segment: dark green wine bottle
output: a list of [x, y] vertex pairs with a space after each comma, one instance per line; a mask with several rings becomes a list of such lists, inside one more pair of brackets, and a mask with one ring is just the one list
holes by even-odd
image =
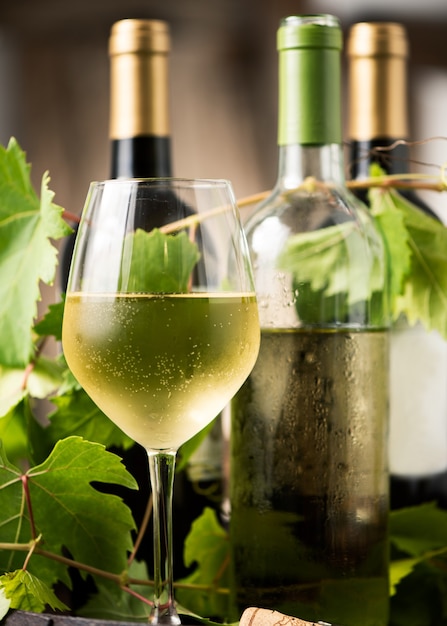
[[[427, 332], [421, 324], [410, 326], [404, 318], [397, 320], [390, 337], [390, 433], [389, 448], [391, 505], [393, 509], [434, 501], [445, 508], [447, 503], [447, 342], [435, 331]], [[361, 22], [352, 26], [348, 35], [347, 50], [349, 77], [348, 85], [350, 165], [352, 178], [359, 180], [368, 178], [371, 163], [378, 163], [386, 174], [407, 174], [410, 160], [408, 141], [409, 136], [407, 74], [409, 46], [406, 30], [402, 24], [391, 22]], [[415, 192], [401, 191], [403, 195], [424, 213], [437, 220], [436, 215]], [[363, 200], [367, 200], [366, 191], [358, 194]]]

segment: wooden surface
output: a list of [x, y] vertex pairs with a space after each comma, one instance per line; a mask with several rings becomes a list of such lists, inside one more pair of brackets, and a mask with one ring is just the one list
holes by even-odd
[[[86, 618], [72, 617], [68, 616], [43, 614], [19, 611], [12, 611], [1, 623], [2, 626], [124, 626], [131, 623], [122, 622], [99, 620], [95, 620]], [[132, 626], [139, 623], [137, 622], [131, 622]], [[145, 622], [140, 622], [140, 624]]]

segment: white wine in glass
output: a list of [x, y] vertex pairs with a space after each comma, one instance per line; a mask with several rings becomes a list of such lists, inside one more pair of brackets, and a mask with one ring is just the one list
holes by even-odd
[[257, 358], [260, 336], [257, 306], [248, 249], [231, 185], [227, 180], [165, 179], [114, 180], [91, 183], [78, 231], [66, 295], [63, 329], [64, 354], [74, 375], [99, 408], [129, 436], [147, 450], [154, 505], [154, 596], [150, 619], [153, 624], [177, 625], [181, 623], [175, 606], [172, 575], [172, 495], [176, 450], [214, 419], [245, 381]]

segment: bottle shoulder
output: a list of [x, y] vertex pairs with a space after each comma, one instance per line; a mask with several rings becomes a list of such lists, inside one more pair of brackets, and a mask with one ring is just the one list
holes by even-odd
[[270, 196], [261, 202], [245, 223], [245, 231], [249, 239], [259, 228], [284, 231], [289, 235], [308, 232], [353, 221], [362, 224], [366, 221], [371, 221], [366, 205], [362, 202], [344, 186], [322, 183], [314, 180], [311, 184], [305, 184], [295, 189], [287, 189], [279, 186], [275, 187]]
[[255, 281], [263, 326], [293, 327], [301, 323], [318, 324], [368, 324], [384, 327], [388, 324], [387, 286], [388, 266], [384, 241], [368, 209], [346, 189], [301, 190], [281, 194], [276, 190], [259, 206], [246, 225], [247, 240], [253, 264]]

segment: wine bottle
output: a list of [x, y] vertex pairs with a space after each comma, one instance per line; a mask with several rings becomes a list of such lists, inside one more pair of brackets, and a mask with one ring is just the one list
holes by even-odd
[[[110, 66], [110, 120], [111, 178], [172, 177], [172, 167], [169, 110], [169, 86], [168, 65], [170, 46], [169, 26], [165, 21], [155, 20], [127, 19], [116, 22], [112, 27], [109, 44]], [[197, 452], [191, 456], [185, 470], [177, 475], [173, 500], [175, 526], [174, 539], [174, 574], [177, 578], [185, 575], [190, 571], [184, 566], [183, 555], [184, 541], [190, 530], [192, 522], [201, 514], [206, 505], [220, 513], [222, 490], [222, 466], [220, 454], [221, 436], [221, 424], [218, 416], [209, 435], [205, 438]], [[147, 455], [140, 446], [136, 446], [124, 457], [127, 468], [139, 481], [139, 492], [126, 496], [138, 523], [142, 519], [148, 494]], [[151, 555], [152, 532], [147, 532], [140, 549], [141, 556]], [[209, 454], [210, 448], [212, 456], [210, 461]]]
[[[123, 19], [112, 24], [109, 40], [110, 84], [109, 136], [111, 156], [110, 170], [111, 178], [131, 178], [165, 176], [171, 176], [171, 142], [169, 128], [168, 83], [168, 64], [170, 48], [170, 36], [169, 25], [163, 20]], [[138, 482], [138, 492], [123, 492], [123, 498], [131, 509], [138, 528], [142, 524], [150, 492], [147, 467], [147, 452], [136, 443], [129, 451], [117, 450], [128, 470]], [[137, 557], [152, 565], [152, 530], [150, 525], [142, 539]], [[180, 546], [174, 545], [174, 555]]]
[[[169, 24], [161, 20], [137, 19], [124, 19], [112, 24], [109, 41], [110, 77], [110, 105], [109, 134], [111, 159], [110, 164], [110, 178], [172, 177], [172, 165], [169, 108], [169, 56], [171, 43]], [[174, 575], [178, 578], [190, 573], [183, 560], [184, 542], [193, 522], [207, 505], [220, 514], [222, 495], [222, 441], [221, 424], [219, 416], [215, 421], [210, 435], [205, 438], [197, 452], [192, 455], [184, 471], [179, 472], [175, 485], [173, 502], [175, 526], [174, 533]], [[142, 522], [150, 492], [146, 453], [140, 445], [134, 445], [129, 451], [115, 450], [122, 457], [127, 468], [139, 484], [139, 491], [118, 490], [132, 511], [138, 527]], [[152, 566], [152, 534], [149, 527], [140, 545], [138, 556]], [[65, 285], [68, 275], [75, 237], [72, 236], [64, 251], [62, 266], [62, 279]], [[166, 210], [163, 202], [153, 210]], [[152, 216], [146, 216], [147, 222], [142, 227], [148, 226]]]
[[[390, 337], [390, 439], [389, 451], [391, 508], [397, 508], [433, 501], [447, 508], [447, 342], [435, 331], [427, 332], [420, 323], [410, 327], [403, 317], [396, 322]], [[355, 180], [367, 177], [372, 163], [378, 163], [387, 174], [407, 174], [409, 161], [408, 140], [407, 71], [409, 47], [407, 34], [402, 24], [386, 22], [360, 22], [350, 28], [347, 45], [349, 77], [349, 134], [351, 175]], [[436, 214], [413, 192], [400, 192], [418, 208], [436, 220]]]
[[[172, 176], [170, 127], [169, 123], [168, 66], [170, 47], [169, 25], [163, 20], [123, 19], [113, 24], [109, 35], [110, 85], [109, 138], [111, 155], [110, 170], [110, 178], [122, 178], [159, 177]], [[68, 277], [75, 238], [75, 234], [68, 239], [64, 249], [61, 264], [61, 282], [65, 288]]]
[[320, 620], [352, 626], [386, 626], [388, 609], [388, 481], [386, 448], [388, 392], [388, 317], [387, 260], [383, 243], [366, 209], [350, 194], [345, 185], [341, 131], [341, 62], [342, 34], [338, 20], [330, 15], [284, 17], [278, 31], [279, 70], [278, 177], [272, 193], [247, 220], [246, 231], [253, 263], [261, 323], [261, 348], [254, 370], [232, 402], [230, 484], [231, 593], [235, 616], [250, 606], [269, 608], [313, 622]]

